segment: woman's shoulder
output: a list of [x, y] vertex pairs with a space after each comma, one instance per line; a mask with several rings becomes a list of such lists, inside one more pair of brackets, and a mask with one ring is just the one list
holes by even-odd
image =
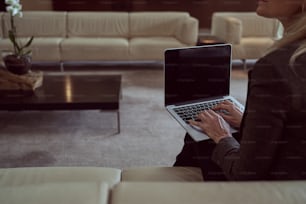
[[[300, 47], [301, 43], [298, 41], [289, 44], [283, 47], [276, 49], [259, 59], [254, 66], [254, 70], [252, 71], [260, 72], [261, 70], [266, 72], [276, 72], [280, 72], [288, 74], [292, 73], [293, 69], [292, 68], [298, 66], [302, 66], [306, 67], [306, 52], [302, 52], [296, 59], [294, 64], [293, 62], [293, 67], [290, 63], [291, 58], [299, 47]], [[302, 70], [306, 75], [306, 68]]]
[[287, 46], [280, 47], [274, 50], [266, 55], [262, 57], [265, 61], [269, 61], [272, 63], [280, 63], [288, 61], [288, 63], [290, 59], [293, 54], [298, 48], [300, 44], [298, 43], [300, 42], [294, 42], [292, 43], [285, 45]]

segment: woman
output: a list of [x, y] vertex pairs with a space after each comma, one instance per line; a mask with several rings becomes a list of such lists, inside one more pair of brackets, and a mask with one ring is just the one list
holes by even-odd
[[[259, 0], [256, 12], [261, 16], [279, 19], [284, 28], [283, 38], [276, 42], [266, 55], [258, 60], [249, 74], [248, 92], [245, 110], [243, 115], [229, 102], [225, 102], [208, 111], [203, 112], [198, 115], [199, 120], [189, 122], [193, 125], [200, 127], [212, 140], [195, 143], [188, 134], [185, 138], [185, 144], [183, 150], [177, 157], [176, 166], [198, 166], [202, 168], [204, 180], [285, 180], [306, 179], [306, 13], [305, 8], [306, 0]], [[232, 135], [224, 123], [224, 120], [240, 129], [239, 135]], [[226, 109], [227, 114], [218, 113], [214, 110]]]

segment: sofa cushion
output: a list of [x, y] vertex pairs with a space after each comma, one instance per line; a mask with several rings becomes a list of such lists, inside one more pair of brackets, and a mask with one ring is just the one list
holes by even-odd
[[306, 203], [306, 185], [305, 180], [301, 182], [233, 182], [197, 183], [187, 182], [183, 183], [179, 182], [150, 182], [152, 183], [144, 182], [123, 182], [117, 185], [113, 190], [111, 204], [174, 204], [182, 203], [195, 204], [236, 204], [240, 203], [257, 204], [283, 204], [294, 203], [299, 204]]
[[130, 59], [133, 60], [163, 60], [164, 58], [164, 53], [165, 49], [170, 48], [187, 46], [183, 44], [175, 38], [173, 37], [134, 37], [130, 39]]
[[131, 12], [130, 15], [130, 37], [149, 36], [175, 36], [176, 34], [181, 28], [189, 16], [189, 13], [185, 12]]
[[190, 182], [203, 181], [202, 173], [200, 168], [190, 167], [137, 167], [139, 168], [134, 168], [126, 169], [122, 170], [121, 181], [125, 182], [128, 181], [138, 182], [141, 181], [147, 182], [152, 181], [161, 181], [159, 182], [171, 181]]
[[256, 13], [250, 13], [246, 12], [248, 13], [242, 13], [237, 17], [241, 20], [243, 29], [242, 36], [243, 37], [253, 36], [260, 37], [265, 37], [269, 36], [272, 37], [276, 37], [277, 35], [277, 30], [279, 26], [279, 21], [275, 19], [262, 17], [257, 15]]
[[61, 45], [62, 61], [68, 61], [72, 60], [77, 61], [90, 60], [94, 61], [105, 60], [129, 60], [128, 45], [128, 40], [124, 38], [116, 38], [107, 37], [103, 38], [68, 38], [64, 39]]
[[[15, 23], [17, 31], [18, 37], [27, 37], [31, 36], [38, 37], [66, 37], [66, 12], [44, 11], [23, 11], [23, 17], [21, 18], [15, 17]], [[3, 18], [4, 20], [4, 36], [8, 38], [8, 30], [10, 30], [10, 18], [9, 13], [5, 13]]]
[[[282, 27], [280, 23], [277, 19], [270, 19], [259, 16], [254, 12], [214, 12], [212, 18], [211, 34], [224, 41], [232, 44], [232, 55], [233, 59], [256, 59], [264, 55], [268, 47], [270, 47], [280, 36], [280, 32], [279, 32]], [[246, 68], [246, 63], [244, 63], [244, 68]]]
[[106, 183], [92, 182], [68, 182], [64, 183], [58, 182], [57, 183], [39, 184], [16, 186], [0, 186], [0, 203], [3, 204], [69, 204], [107, 204], [108, 198], [108, 186]]
[[[22, 42], [25, 37], [35, 36], [34, 41], [30, 48], [33, 52], [33, 61], [93, 61], [110, 60], [133, 61], [137, 60], [146, 61], [157, 60], [159, 61], [164, 59], [164, 49], [171, 48], [191, 46], [196, 44], [198, 32], [198, 20], [190, 16], [188, 12], [69, 12], [47, 11], [25, 11], [23, 18], [16, 18], [18, 37]], [[3, 29], [4, 37], [4, 41], [2, 41], [0, 29], [0, 46], [6, 49], [12, 47], [8, 42], [7, 33], [10, 28], [10, 18], [8, 12], [2, 12], [0, 16], [3, 15], [4, 23]], [[40, 39], [45, 38], [46, 40]]]
[[239, 59], [238, 56], [241, 57], [241, 56], [245, 59], [256, 59], [262, 57], [268, 49], [274, 42], [274, 40], [270, 38], [262, 37], [253, 38], [255, 37], [249, 37], [247, 38], [242, 38], [240, 44], [233, 46], [232, 55], [233, 59]]
[[68, 36], [71, 37], [128, 37], [129, 30], [129, 26], [128, 13], [126, 12], [70, 12], [67, 14], [68, 22]]
[[[241, 23], [242, 28], [242, 37], [254, 36], [259, 37], [269, 36], [270, 37], [277, 37], [277, 33], [280, 23], [279, 21], [275, 19], [271, 19], [263, 17], [257, 15], [256, 12], [216, 12], [213, 14], [212, 23], [212, 34], [214, 34], [214, 32], [221, 32], [214, 29], [219, 29], [215, 25], [219, 24], [223, 24], [221, 19], [225, 20], [229, 18], [234, 18], [238, 19]], [[220, 28], [224, 27], [226, 29], [226, 25], [219, 25], [219, 28]]]
[[47, 183], [70, 182], [102, 182], [106, 183], [111, 187], [116, 184], [120, 182], [121, 174], [121, 170], [117, 169], [110, 168], [96, 167], [30, 167], [26, 168], [14, 168], [0, 169], [0, 186], [7, 187], [12, 187], [16, 186], [40, 184]]
[[[60, 51], [60, 44], [62, 40], [62, 38], [51, 38], [53, 37], [47, 38], [42, 38], [38, 37], [33, 40], [33, 41], [29, 49], [30, 50], [32, 51], [32, 59], [35, 61], [59, 61], [61, 60]], [[1, 49], [6, 50], [13, 50], [13, 46], [9, 39], [0, 39], [0, 45]], [[29, 39], [30, 38], [19, 38], [18, 40], [24, 45]]]

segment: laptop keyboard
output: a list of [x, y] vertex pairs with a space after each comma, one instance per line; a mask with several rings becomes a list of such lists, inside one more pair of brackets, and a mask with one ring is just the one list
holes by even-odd
[[[209, 110], [210, 109], [219, 103], [220, 103], [226, 100], [220, 100], [218, 101], [214, 101], [205, 103], [197, 104], [190, 105], [176, 108], [172, 109], [186, 122], [189, 120], [197, 120], [197, 115], [201, 112], [205, 110]], [[233, 101], [229, 99], [225, 99], [231, 101], [231, 102]]]

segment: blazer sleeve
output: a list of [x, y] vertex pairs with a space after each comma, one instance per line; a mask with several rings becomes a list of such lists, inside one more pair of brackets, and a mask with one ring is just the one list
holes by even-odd
[[262, 58], [255, 65], [249, 78], [248, 92], [245, 112], [243, 116], [242, 123], [240, 130], [242, 137], [240, 144], [232, 137], [223, 139], [217, 144], [212, 156], [212, 160], [220, 166], [229, 180], [267, 180], [272, 174], [278, 172], [272, 172], [273, 164], [277, 156], [277, 151], [282, 139], [283, 130], [285, 123], [287, 110], [289, 106], [286, 99], [290, 92], [287, 78], [284, 74], [264, 58]]

